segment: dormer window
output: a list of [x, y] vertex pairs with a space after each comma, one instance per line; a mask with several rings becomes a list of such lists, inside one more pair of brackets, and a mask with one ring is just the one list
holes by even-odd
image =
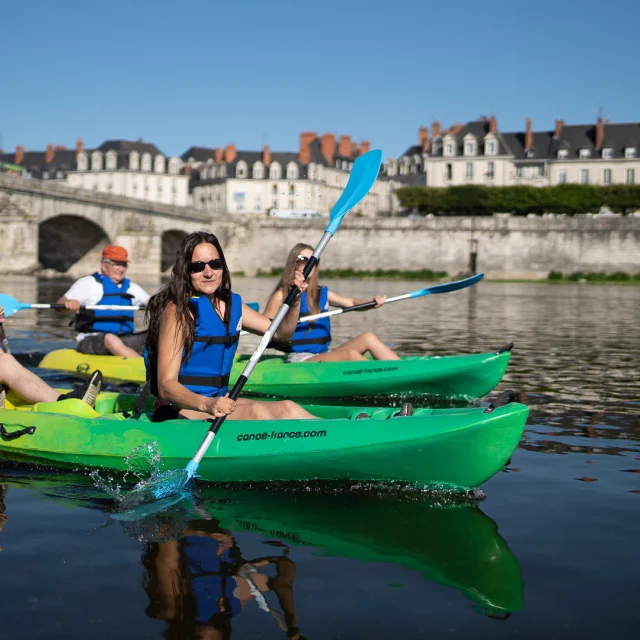
[[557, 153], [558, 160], [559, 159], [566, 159], [568, 156], [568, 151], [565, 149], [559, 149]]
[[281, 167], [279, 163], [275, 162], [273, 162], [270, 166], [270, 170], [269, 175], [270, 179], [281, 179]]
[[530, 150], [527, 150], [527, 158], [533, 158], [535, 154], [534, 151]]
[[88, 167], [88, 157], [85, 152], [77, 153], [77, 171], [87, 171]]
[[454, 155], [454, 146], [452, 142], [447, 142], [444, 146], [444, 155], [449, 157]]
[[141, 162], [141, 167], [142, 171], [151, 171], [151, 156], [149, 153], [145, 153], [142, 155]]
[[107, 152], [106, 157], [106, 168], [109, 170], [115, 170], [116, 168], [117, 160], [117, 156], [115, 152], [111, 150]]
[[264, 168], [262, 163], [260, 162], [256, 162], [253, 166], [253, 178], [256, 179], [262, 179], [264, 176]]
[[470, 156], [475, 155], [475, 143], [471, 141], [469, 141], [465, 143], [465, 155]]
[[92, 171], [97, 171], [102, 170], [102, 154], [99, 152], [93, 152], [91, 158], [91, 167]]
[[609, 148], [606, 148], [602, 150], [602, 158], [605, 159], [612, 159], [613, 157], [613, 149]]
[[495, 155], [496, 151], [496, 145], [495, 141], [487, 141], [485, 144], [485, 154], [488, 155]]
[[625, 158], [627, 159], [631, 159], [636, 158], [636, 148], [634, 147], [626, 147], [625, 150]]
[[296, 164], [294, 163], [289, 163], [287, 166], [286, 175], [287, 173], [287, 179], [290, 180], [294, 180], [298, 178], [298, 169]]
[[581, 159], [585, 159], [590, 157], [590, 150], [588, 149], [583, 149], [585, 148], [581, 149], [580, 148], [579, 156]]
[[248, 169], [246, 162], [242, 161], [239, 161], [236, 167], [236, 178], [246, 178]]

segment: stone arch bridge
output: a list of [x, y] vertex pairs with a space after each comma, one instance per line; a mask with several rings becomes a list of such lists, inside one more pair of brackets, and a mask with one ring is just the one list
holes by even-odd
[[0, 274], [29, 274], [44, 270], [76, 277], [96, 270], [103, 246], [116, 243], [128, 248], [132, 262], [128, 273], [133, 277], [157, 276], [171, 267], [177, 247], [184, 236], [193, 231], [212, 228], [210, 214], [191, 208], [177, 207], [73, 188], [57, 183], [0, 175]]

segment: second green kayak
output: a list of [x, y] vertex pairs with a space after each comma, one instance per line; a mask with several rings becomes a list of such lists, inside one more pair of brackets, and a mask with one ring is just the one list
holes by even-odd
[[[477, 399], [490, 393], [500, 381], [508, 365], [512, 344], [493, 352], [464, 355], [407, 357], [394, 361], [287, 363], [283, 357], [267, 356], [259, 362], [243, 389], [245, 393], [258, 396], [315, 400], [319, 399], [361, 397], [392, 397], [427, 396], [467, 400]], [[85, 376], [99, 368], [107, 381], [144, 383], [146, 376], [143, 358], [124, 358], [113, 356], [91, 356], [67, 349], [50, 352], [39, 364], [40, 368], [60, 370]], [[241, 372], [249, 356], [240, 354], [236, 358], [231, 377], [231, 385]]]

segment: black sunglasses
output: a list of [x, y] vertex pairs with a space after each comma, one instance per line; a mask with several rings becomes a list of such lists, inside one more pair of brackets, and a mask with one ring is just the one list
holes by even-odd
[[306, 264], [309, 261], [310, 257], [301, 255], [298, 255], [296, 259], [296, 261], [302, 264]]
[[206, 262], [202, 261], [198, 261], [192, 262], [188, 265], [188, 269], [189, 273], [202, 273], [207, 265], [213, 270], [220, 270], [224, 268], [224, 264], [223, 259], [219, 258], [217, 259], [213, 259]]

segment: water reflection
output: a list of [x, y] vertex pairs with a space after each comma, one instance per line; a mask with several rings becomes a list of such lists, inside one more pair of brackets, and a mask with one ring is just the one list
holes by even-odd
[[[295, 639], [304, 627], [304, 620], [298, 621], [293, 597], [298, 557], [313, 549], [315, 558], [340, 558], [367, 564], [394, 563], [417, 573], [428, 581], [451, 588], [465, 596], [483, 614], [500, 619], [523, 609], [523, 584], [518, 561], [498, 531], [497, 525], [474, 503], [442, 499], [437, 503], [419, 494], [387, 496], [358, 492], [331, 494], [319, 492], [264, 491], [204, 486], [194, 495], [160, 513], [152, 513], [137, 519], [133, 513], [113, 513], [105, 525], [121, 527], [124, 534], [142, 544], [143, 588], [148, 598], [147, 615], [168, 622], [167, 637], [229, 637], [236, 618], [252, 599], [265, 614], [265, 621], [287, 631]], [[109, 504], [85, 476], [35, 474], [20, 467], [2, 482], [37, 492], [40, 496], [67, 506], [102, 509]], [[249, 534], [268, 547], [266, 554], [244, 553], [238, 539]], [[296, 606], [307, 609], [314, 604], [296, 597]], [[359, 572], [358, 565], [345, 565], [345, 570]], [[338, 594], [326, 595], [333, 603]], [[314, 574], [323, 572], [314, 566]]]

